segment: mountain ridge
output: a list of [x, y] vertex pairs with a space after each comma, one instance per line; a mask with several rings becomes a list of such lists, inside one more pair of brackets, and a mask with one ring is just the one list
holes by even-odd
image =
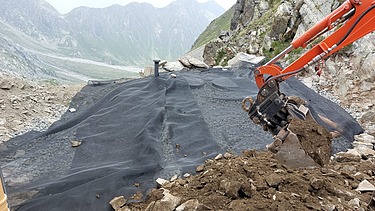
[[[44, 0], [28, 0], [22, 1], [18, 0], [12, 1], [0, 0], [1, 6], [0, 11], [0, 24], [6, 27], [0, 29], [0, 37], [9, 38], [13, 43], [21, 46], [23, 50], [45, 60], [45, 54], [76, 58], [87, 59], [112, 65], [133, 66], [144, 66], [152, 62], [152, 59], [156, 57], [167, 60], [174, 60], [188, 51], [195, 39], [215, 16], [219, 16], [225, 10], [214, 2], [200, 3], [193, 0], [179, 0], [163, 8], [158, 8], [146, 3], [133, 3], [125, 6], [115, 5], [105, 8], [97, 8], [79, 7], [64, 15], [60, 13]], [[42, 73], [53, 72], [50, 66], [55, 66], [65, 68], [64, 62], [54, 60], [52, 64], [39, 66]], [[1, 57], [6, 60], [10, 56], [5, 54]], [[5, 61], [0, 68], [7, 69]], [[16, 67], [7, 72], [17, 71]], [[71, 67], [76, 71], [80, 68]], [[51, 63], [49, 60], [43, 63]]]

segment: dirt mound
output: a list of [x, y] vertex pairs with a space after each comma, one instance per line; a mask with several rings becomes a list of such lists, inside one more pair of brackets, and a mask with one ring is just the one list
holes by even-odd
[[272, 153], [264, 152], [246, 151], [240, 156], [233, 156], [229, 154], [219, 156], [215, 159], [206, 161], [205, 165], [198, 167], [199, 174], [182, 179], [178, 179], [164, 183], [161, 188], [152, 190], [149, 194], [145, 202], [122, 207], [122, 210], [175, 210], [200, 210], [359, 210], [369, 210], [368, 205], [371, 200], [371, 192], [360, 192], [356, 190], [362, 181], [366, 180], [373, 184], [375, 183], [375, 159], [362, 160], [343, 162], [333, 161], [327, 166], [323, 168], [307, 169], [292, 169], [278, 163]]

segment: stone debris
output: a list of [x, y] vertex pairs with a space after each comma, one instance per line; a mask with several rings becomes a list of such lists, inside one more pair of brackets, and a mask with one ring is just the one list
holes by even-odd
[[178, 179], [178, 175], [175, 175], [171, 177], [170, 182], [173, 182]]
[[371, 210], [375, 210], [375, 191], [374, 191], [370, 200], [369, 205], [370, 210], [373, 209]]
[[82, 141], [74, 140], [72, 141], [71, 142], [71, 146], [74, 147], [78, 147], [82, 145]]
[[230, 153], [227, 152], [222, 156], [226, 159], [228, 159], [233, 157], [234, 156]]
[[193, 199], [189, 200], [182, 204], [176, 208], [176, 211], [192, 211], [197, 210], [200, 205], [199, 201], [196, 199]]
[[[186, 69], [206, 69], [210, 67], [204, 62], [196, 58], [189, 56], [185, 56], [181, 58], [178, 61], [168, 62], [164, 60], [159, 63], [159, 68], [160, 66], [159, 72], [171, 72], [180, 71]], [[146, 66], [143, 71], [139, 72], [141, 78], [142, 77], [146, 77], [154, 74], [154, 68], [150, 66]], [[172, 78], [176, 78], [177, 76], [176, 74], [172, 74], [170, 75]]]
[[361, 157], [357, 150], [351, 149], [346, 152], [341, 152], [337, 153], [333, 156], [335, 161], [340, 162], [359, 162], [361, 161]]
[[354, 137], [357, 142], [364, 143], [368, 143], [375, 144], [375, 137], [366, 133], [363, 133], [359, 135], [355, 135]]
[[358, 186], [359, 187], [355, 190], [362, 192], [370, 192], [375, 191], [375, 186], [372, 184], [367, 180], [363, 180]]
[[6, 79], [1, 79], [0, 82], [0, 89], [7, 90], [11, 90], [14, 85], [12, 82]]
[[192, 175], [190, 173], [186, 173], [182, 176], [185, 178], [188, 178]]
[[216, 160], [220, 160], [223, 159], [223, 155], [222, 154], [218, 154], [214, 159]]
[[172, 73], [170, 76], [173, 78], [177, 78], [177, 75]]
[[228, 65], [234, 67], [240, 65], [242, 61], [243, 62], [255, 64], [259, 64], [265, 60], [265, 57], [263, 56], [257, 56], [253, 54], [249, 54], [241, 52], [240, 52], [232, 59], [228, 61]]
[[163, 198], [160, 200], [151, 202], [147, 207], [145, 210], [146, 211], [174, 211], [179, 204], [180, 204], [181, 199], [182, 198], [171, 195], [169, 190], [163, 189], [164, 190], [163, 194]]
[[69, 108], [69, 110], [68, 111], [72, 113], [75, 113], [77, 110], [74, 108]]
[[0, 73], [0, 101], [0, 111], [4, 114], [0, 118], [0, 142], [4, 142], [14, 137], [25, 133], [32, 130], [37, 131], [44, 131], [54, 122], [60, 119], [61, 115], [67, 111], [67, 106], [73, 97], [85, 84], [75, 85], [68, 85], [64, 86], [52, 84], [48, 82], [38, 81], [33, 81], [23, 78]]
[[203, 164], [197, 167], [196, 168], [196, 172], [202, 172], [204, 169], [205, 165]]
[[164, 66], [163, 64], [162, 69], [167, 70], [165, 71], [171, 72], [180, 71], [184, 69], [184, 66], [178, 61], [176, 62], [167, 62]]
[[169, 181], [161, 178], [158, 178], [156, 181], [156, 182], [159, 188], [160, 187], [161, 187], [169, 183]]
[[114, 209], [117, 211], [121, 209], [127, 202], [127, 201], [124, 196], [119, 196], [117, 197], [116, 197], [109, 202], [109, 203], [112, 207]]
[[184, 58], [180, 58], [179, 61], [182, 65], [190, 69], [191, 68], [193, 67], [191, 63], [190, 63], [188, 58], [186, 57], [182, 57]]
[[192, 57], [190, 57], [189, 56], [188, 61], [194, 69], [195, 68], [201, 68], [206, 69], [210, 67], [205, 63], [202, 61]]

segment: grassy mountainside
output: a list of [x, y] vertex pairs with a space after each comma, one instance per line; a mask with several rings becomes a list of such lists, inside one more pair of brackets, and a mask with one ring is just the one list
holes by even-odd
[[191, 50], [193, 50], [201, 46], [218, 37], [222, 31], [229, 31], [230, 29], [230, 25], [235, 9], [233, 6], [232, 8], [227, 11], [222, 15], [218, 18], [212, 21], [209, 25], [199, 36], [193, 45]]

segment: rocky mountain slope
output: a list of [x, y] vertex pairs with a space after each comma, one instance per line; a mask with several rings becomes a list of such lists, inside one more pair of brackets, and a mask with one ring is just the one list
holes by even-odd
[[149, 4], [132, 3], [128, 5], [124, 6], [115, 5], [104, 9], [95, 9], [82, 7], [74, 10], [66, 15], [65, 18], [75, 30], [74, 35], [78, 41], [78, 46], [76, 50], [84, 57], [103, 58], [105, 62], [136, 64], [146, 64], [156, 57], [167, 59], [175, 59], [188, 50], [196, 38], [203, 30], [213, 18], [221, 14], [224, 11], [213, 1], [202, 4], [192, 0], [181, 0], [172, 3], [164, 8], [156, 8]]

